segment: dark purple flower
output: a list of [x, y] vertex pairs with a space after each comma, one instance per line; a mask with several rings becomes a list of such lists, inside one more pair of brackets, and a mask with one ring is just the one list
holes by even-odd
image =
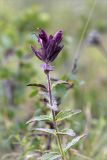
[[[38, 37], [37, 35], [38, 41], [39, 45], [40, 43], [41, 48], [38, 50], [36, 49], [32, 46], [31, 45], [32, 50], [35, 54], [41, 61], [45, 62], [45, 65], [43, 66], [46, 70], [46, 66], [47, 68], [48, 66], [48, 69], [52, 70], [52, 68], [50, 68], [48, 64], [51, 62], [53, 62], [60, 52], [62, 50], [63, 46], [64, 45], [61, 45], [62, 38], [62, 34], [63, 34], [62, 30], [59, 31], [54, 34], [53, 36], [51, 35], [48, 36], [46, 32], [42, 29], [40, 29], [39, 32]], [[46, 65], [47, 63], [47, 66]]]

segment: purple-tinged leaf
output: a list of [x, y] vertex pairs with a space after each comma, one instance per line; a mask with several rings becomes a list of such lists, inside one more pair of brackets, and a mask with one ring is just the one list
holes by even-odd
[[67, 135], [72, 137], [76, 136], [76, 133], [71, 129], [65, 129], [58, 132], [60, 135]]
[[55, 135], [55, 130], [54, 129], [44, 128], [35, 128], [31, 131], [39, 131], [44, 132]]
[[35, 86], [41, 88], [42, 91], [48, 92], [48, 90], [46, 86], [42, 84], [32, 83], [31, 83], [26, 86]]

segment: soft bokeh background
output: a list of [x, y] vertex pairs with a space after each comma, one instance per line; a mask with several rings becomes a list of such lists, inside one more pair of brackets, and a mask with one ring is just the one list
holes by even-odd
[[[31, 82], [42, 82], [46, 83], [44, 75], [40, 67], [41, 63], [31, 52], [30, 45], [38, 42], [34, 35], [38, 28], [42, 27], [49, 33], [53, 33], [60, 28], [64, 30], [64, 42], [65, 48], [54, 63], [55, 69], [52, 75], [52, 77], [69, 79], [77, 83], [76, 87], [69, 91], [65, 94], [64, 88], [59, 88], [58, 92], [62, 98], [62, 104], [59, 108], [66, 108], [81, 109], [82, 111], [80, 115], [72, 119], [72, 121], [67, 121], [65, 125], [70, 126], [79, 134], [85, 131], [88, 132], [87, 138], [74, 147], [79, 150], [78, 157], [73, 156], [72, 160], [88, 159], [90, 158], [94, 160], [107, 160], [107, 51], [107, 1], [105, 0], [100, 1], [96, 0], [96, 5], [93, 0], [22, 0], [0, 0], [0, 74], [0, 160], [6, 160], [8, 159], [12, 160], [18, 157], [23, 160], [22, 156], [26, 156], [30, 153], [35, 152], [35, 149], [41, 149], [41, 144], [44, 149], [46, 144], [46, 139], [41, 137], [29, 136], [29, 132], [27, 128], [26, 121], [30, 119], [34, 115], [39, 115], [48, 112], [48, 110], [39, 100], [39, 96], [35, 88], [29, 88], [25, 86]], [[99, 32], [100, 42], [103, 47], [103, 49], [98, 45], [87, 44], [86, 41], [88, 35], [91, 31], [95, 30]], [[77, 49], [80, 55], [77, 67], [77, 71], [74, 76], [71, 72], [73, 62]], [[37, 124], [41, 126], [43, 124]], [[34, 158], [28, 158], [32, 160]]]

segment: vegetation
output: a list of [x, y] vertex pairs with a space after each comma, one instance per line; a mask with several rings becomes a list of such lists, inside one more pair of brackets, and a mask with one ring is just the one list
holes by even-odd
[[[70, 117], [59, 123], [58, 120], [58, 127], [64, 135], [60, 135], [63, 150], [67, 143], [71, 142], [75, 143], [75, 140], [71, 141], [76, 136], [72, 137], [70, 135], [82, 135], [86, 133], [86, 137], [79, 141], [81, 136], [76, 139], [77, 143], [71, 147], [65, 157], [70, 160], [106, 160], [107, 154], [107, 128], [106, 124], [107, 120], [107, 112], [106, 108], [107, 102], [106, 97], [107, 77], [106, 73], [107, 63], [106, 43], [107, 39], [106, 8], [106, 3], [102, 2], [92, 3], [94, 2], [87, 1], [81, 1], [81, 8], [79, 8], [77, 13], [76, 3], [72, 3], [73, 7], [69, 7], [71, 2], [67, 2], [65, 7], [65, 1], [45, 4], [50, 5], [53, 4], [52, 10], [43, 3], [24, 9], [25, 5], [22, 7], [23, 11], [16, 13], [14, 11], [5, 9], [4, 12], [1, 8], [0, 15], [1, 19], [0, 24], [0, 62], [1, 66], [0, 77], [0, 160], [11, 160], [15, 159], [20, 160], [33, 160], [41, 157], [52, 149], [52, 152], [47, 159], [58, 159], [59, 153], [55, 138], [52, 138], [54, 134], [52, 129], [54, 129], [51, 117], [49, 117], [50, 113], [50, 109], [46, 107], [47, 101], [47, 97], [43, 98], [43, 93], [48, 88], [44, 88], [47, 84], [46, 77], [43, 71], [40, 67], [41, 63], [34, 55], [31, 49], [31, 45], [34, 46], [39, 47], [38, 41], [35, 35], [38, 33], [37, 28], [44, 28], [49, 33], [53, 33], [60, 28], [64, 30], [63, 43], [65, 48], [52, 65], [54, 66], [54, 70], [51, 75], [52, 92], [57, 102], [58, 112], [56, 116], [60, 115], [62, 119], [65, 114]], [[73, 114], [80, 109], [82, 112], [72, 117], [68, 115]], [[48, 130], [41, 130], [37, 128], [44, 128]], [[28, 2], [22, 2], [28, 6]], [[26, 86], [30, 83], [30, 87]], [[39, 115], [49, 115], [47, 116], [41, 116]], [[63, 116], [62, 113], [66, 110]], [[57, 150], [58, 155], [55, 154]], [[74, 130], [69, 130], [70, 128]], [[53, 135], [47, 133], [52, 133]]]

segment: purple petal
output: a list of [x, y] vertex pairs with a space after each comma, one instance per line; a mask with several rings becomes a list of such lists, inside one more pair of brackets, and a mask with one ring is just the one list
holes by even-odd
[[58, 55], [63, 48], [64, 46], [63, 45], [58, 47], [57, 47], [53, 54], [52, 55], [49, 60], [50, 62], [54, 61], [54, 60]]
[[32, 50], [39, 59], [47, 63], [50, 62], [52, 62], [57, 56], [62, 49], [64, 47], [60, 45], [60, 43], [62, 39], [63, 31], [61, 30], [55, 33], [53, 37], [53, 35], [49, 35], [48, 37], [47, 33], [42, 29], [39, 29], [39, 35], [37, 36], [38, 40], [39, 43], [41, 47], [40, 47], [41, 49], [40, 50], [36, 50], [35, 48], [31, 46]]
[[33, 52], [34, 54], [35, 52], [35, 54], [39, 59], [43, 61], [43, 59], [41, 53], [38, 51], [32, 46], [31, 47], [31, 48]]
[[39, 38], [41, 38], [46, 44], [48, 41], [48, 36], [44, 30], [42, 29], [40, 29]]
[[52, 40], [50, 40], [50, 42], [46, 51], [47, 58], [48, 60], [50, 56], [51, 56], [55, 49], [55, 42], [52, 38]]
[[40, 44], [42, 49], [45, 50], [47, 48], [49, 40], [49, 38], [45, 31], [42, 29], [40, 29], [40, 32], [38, 37], [38, 41]]
[[49, 37], [49, 41], [54, 38], [53, 37], [51, 34]]
[[63, 31], [61, 30], [55, 33], [53, 38], [56, 42], [58, 45], [60, 43], [62, 39], [62, 35]]

